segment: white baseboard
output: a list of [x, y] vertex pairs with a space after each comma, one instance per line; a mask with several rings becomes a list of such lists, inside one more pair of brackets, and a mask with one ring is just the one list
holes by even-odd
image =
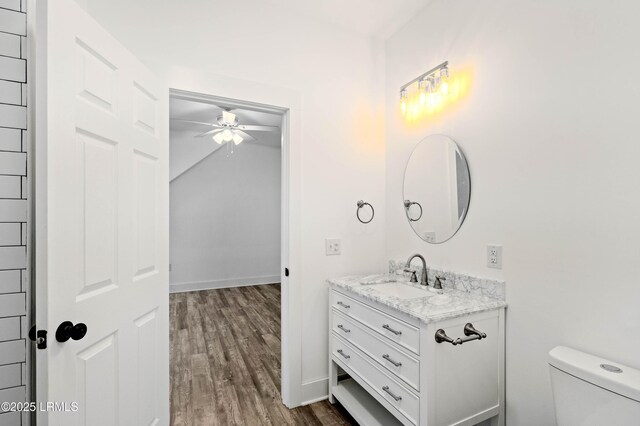
[[230, 279], [193, 282], [171, 283], [169, 289], [170, 293], [174, 293], [194, 291], [238, 287], [267, 284], [280, 283], [282, 277], [278, 276], [263, 276], [259, 277], [249, 277]]
[[328, 397], [328, 377], [323, 379], [319, 379], [304, 383], [302, 383], [301, 390], [302, 399], [301, 405], [306, 405], [310, 404], [327, 399]]

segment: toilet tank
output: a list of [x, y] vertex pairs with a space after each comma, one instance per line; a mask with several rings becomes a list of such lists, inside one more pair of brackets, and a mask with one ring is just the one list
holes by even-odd
[[549, 362], [557, 426], [640, 426], [640, 370], [569, 348], [559, 346], [549, 351]]

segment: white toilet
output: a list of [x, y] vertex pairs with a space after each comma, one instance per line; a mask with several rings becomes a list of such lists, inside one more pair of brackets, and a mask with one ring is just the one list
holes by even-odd
[[635, 369], [566, 347], [559, 346], [549, 351], [549, 363], [557, 422], [557, 426], [640, 426], [640, 370]]

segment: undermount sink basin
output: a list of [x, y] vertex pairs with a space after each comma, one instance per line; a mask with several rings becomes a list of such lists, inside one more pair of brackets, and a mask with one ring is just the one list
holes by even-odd
[[429, 303], [436, 306], [445, 305], [451, 302], [451, 297], [448, 295], [442, 294], [438, 294], [428, 300], [428, 304]]
[[387, 283], [373, 284], [376, 291], [385, 295], [395, 297], [401, 299], [410, 299], [436, 295], [437, 293], [429, 288], [419, 288], [399, 282], [385, 282]]

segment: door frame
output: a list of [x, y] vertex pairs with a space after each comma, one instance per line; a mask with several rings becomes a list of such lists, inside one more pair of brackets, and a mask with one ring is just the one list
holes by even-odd
[[299, 177], [293, 178], [292, 162], [299, 164], [299, 161], [294, 161], [292, 154], [292, 140], [291, 135], [292, 109], [289, 105], [282, 106], [261, 102], [245, 100], [246, 98], [224, 96], [209, 94], [203, 92], [173, 88], [169, 84], [169, 98], [193, 101], [212, 104], [220, 104], [229, 105], [238, 108], [281, 115], [282, 119], [281, 130], [281, 208], [280, 212], [281, 222], [281, 268], [280, 272], [281, 292], [281, 394], [283, 403], [290, 408], [301, 405], [301, 357], [300, 296], [297, 290], [300, 286], [292, 284], [298, 280], [291, 279], [291, 274], [285, 277], [285, 269], [299, 271], [294, 265], [298, 263], [300, 250], [299, 237], [292, 227], [291, 219], [296, 213], [295, 204], [292, 200], [291, 180], [299, 182]]

